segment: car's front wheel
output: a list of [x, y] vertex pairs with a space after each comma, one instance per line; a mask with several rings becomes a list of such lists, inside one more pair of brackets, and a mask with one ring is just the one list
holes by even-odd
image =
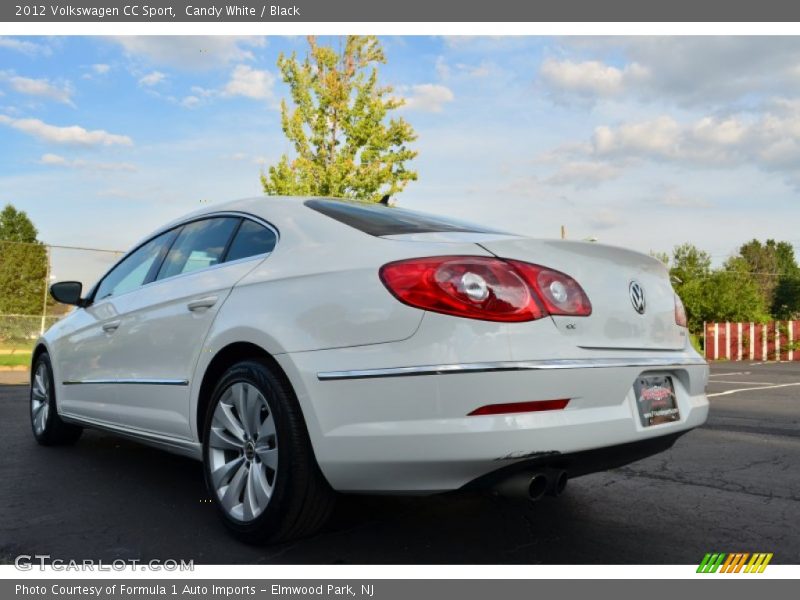
[[204, 430], [204, 463], [207, 486], [225, 523], [231, 531], [244, 541], [254, 543], [275, 542], [311, 534], [322, 525], [330, 513], [335, 495], [325, 480], [315, 460], [301, 411], [291, 387], [265, 364], [257, 361], [243, 361], [229, 368], [220, 380], [213, 392]]
[[31, 424], [34, 436], [38, 443], [44, 446], [73, 444], [81, 437], [82, 428], [65, 422], [59, 417], [56, 406], [56, 397], [52, 366], [49, 355], [44, 351], [37, 358], [32, 370], [30, 396], [30, 410]]

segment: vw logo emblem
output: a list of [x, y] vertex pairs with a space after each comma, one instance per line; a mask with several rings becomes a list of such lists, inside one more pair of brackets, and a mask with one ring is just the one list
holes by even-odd
[[646, 305], [644, 291], [640, 283], [634, 280], [629, 283], [629, 296], [634, 309], [640, 314], [644, 314]]

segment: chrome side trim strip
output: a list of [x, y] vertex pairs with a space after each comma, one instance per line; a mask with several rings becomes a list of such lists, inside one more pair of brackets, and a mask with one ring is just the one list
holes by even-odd
[[706, 365], [706, 361], [700, 356], [695, 357], [660, 358], [552, 359], [529, 361], [510, 361], [432, 365], [340, 371], [318, 372], [317, 377], [320, 381], [436, 375], [490, 372], [598, 368], [647, 367], [673, 368], [671, 367]]
[[189, 386], [189, 380], [173, 379], [85, 379], [83, 380], [66, 380], [61, 383], [64, 385], [91, 385], [95, 384], [116, 385], [154, 385], [177, 386]]
[[106, 431], [128, 439], [198, 460], [202, 460], [202, 445], [191, 440], [172, 437], [152, 432], [122, 426], [91, 418], [61, 413], [61, 418], [67, 422], [78, 425]]

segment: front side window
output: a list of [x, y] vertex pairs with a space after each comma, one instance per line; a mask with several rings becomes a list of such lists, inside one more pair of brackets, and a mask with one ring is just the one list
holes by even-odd
[[151, 270], [157, 267], [176, 235], [174, 230], [165, 233], [146, 243], [136, 250], [111, 270], [104, 278], [99, 285], [94, 299], [99, 300], [111, 296], [119, 295], [137, 288], [147, 281]]
[[225, 258], [226, 262], [264, 254], [272, 251], [276, 243], [276, 236], [274, 232], [268, 228], [249, 220], [244, 220], [237, 233], [231, 245]]
[[226, 217], [206, 219], [189, 223], [182, 228], [177, 238], [168, 253], [157, 275], [158, 280], [202, 269], [219, 264], [231, 238], [239, 222], [239, 218], [230, 218]]

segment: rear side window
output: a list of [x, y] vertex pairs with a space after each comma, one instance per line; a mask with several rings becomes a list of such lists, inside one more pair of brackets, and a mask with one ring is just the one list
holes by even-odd
[[249, 220], [244, 220], [232, 242], [225, 260], [227, 262], [267, 253], [272, 251], [276, 243], [276, 236], [274, 232], [268, 228]]
[[219, 264], [240, 219], [227, 217], [206, 219], [189, 223], [183, 226], [158, 273], [157, 280], [202, 269]]
[[360, 203], [341, 200], [315, 200], [305, 201], [306, 206], [342, 223], [374, 236], [383, 236], [420, 233], [447, 232], [498, 233], [497, 231], [443, 217], [439, 217], [404, 209], [375, 204]]

